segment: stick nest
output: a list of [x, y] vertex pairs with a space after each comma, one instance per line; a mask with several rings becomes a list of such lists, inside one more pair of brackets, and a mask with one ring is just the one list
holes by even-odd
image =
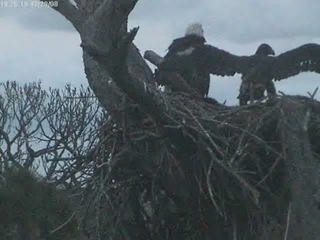
[[91, 234], [110, 239], [258, 239], [267, 231], [279, 232], [279, 237], [285, 230], [285, 220], [290, 199], [290, 191], [287, 183], [285, 162], [291, 160], [286, 157], [288, 147], [281, 131], [288, 122], [288, 117], [284, 111], [284, 103], [293, 107], [302, 105], [305, 110], [305, 117], [298, 120], [302, 124], [306, 124], [310, 143], [314, 156], [319, 158], [320, 150], [319, 138], [320, 134], [320, 103], [310, 98], [282, 96], [268, 101], [241, 107], [230, 107], [209, 101], [197, 100], [186, 94], [171, 93], [163, 97], [167, 111], [165, 117], [166, 121], [159, 121], [148, 116], [141, 120], [141, 126], [120, 125], [108, 121], [104, 128], [99, 149], [95, 160], [98, 164], [93, 170], [93, 177], [86, 194], [86, 210], [85, 225]]

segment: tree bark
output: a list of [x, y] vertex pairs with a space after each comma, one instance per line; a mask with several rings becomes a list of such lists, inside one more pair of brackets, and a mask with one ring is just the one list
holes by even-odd
[[285, 161], [286, 165], [288, 182], [291, 190], [291, 202], [288, 208], [291, 213], [287, 223], [288, 229], [288, 239], [297, 240], [310, 240], [319, 238], [320, 234], [320, 213], [319, 209], [320, 203], [320, 164], [319, 160], [314, 157], [312, 152], [308, 134], [308, 125], [310, 118], [311, 111], [310, 107], [306, 106], [291, 98], [283, 99], [282, 109], [283, 113], [280, 129], [282, 129], [282, 141], [285, 147], [287, 154]]

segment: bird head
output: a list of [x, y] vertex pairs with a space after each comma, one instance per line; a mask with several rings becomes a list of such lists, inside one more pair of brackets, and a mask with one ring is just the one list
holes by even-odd
[[273, 49], [272, 50], [271, 46], [265, 43], [264, 43], [260, 45], [256, 51], [255, 55], [262, 55], [266, 56], [271, 55], [275, 55], [275, 53]]
[[192, 35], [196, 35], [202, 37], [204, 37], [204, 31], [202, 25], [203, 24], [197, 23], [193, 23], [191, 24], [187, 27], [187, 28], [185, 32], [185, 36]]

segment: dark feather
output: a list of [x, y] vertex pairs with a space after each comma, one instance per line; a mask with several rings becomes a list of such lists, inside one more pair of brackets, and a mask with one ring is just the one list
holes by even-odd
[[[249, 56], [238, 56], [217, 48], [210, 45], [204, 45], [193, 52], [190, 58], [194, 58], [198, 65], [202, 65], [206, 69], [212, 74], [224, 76], [224, 75], [231, 76], [237, 73], [246, 75], [253, 69], [255, 69], [255, 75], [269, 75], [272, 79], [279, 80], [287, 78], [303, 72], [310, 71], [320, 73], [320, 45], [316, 44], [306, 44], [304, 45], [276, 56], [255, 55]], [[186, 58], [185, 61], [189, 61]]]
[[[161, 73], [161, 71], [170, 71], [179, 73], [186, 82], [195, 90], [202, 96], [207, 95], [209, 90], [210, 78], [209, 72], [201, 66], [196, 64], [193, 59], [189, 57], [192, 51], [203, 46], [205, 42], [205, 38], [197, 35], [188, 35], [181, 38], [175, 39], [169, 47], [168, 52], [165, 56], [163, 61], [159, 67], [159, 72], [157, 77], [156, 75], [156, 80], [159, 84], [170, 85], [167, 79], [162, 78], [166, 75]], [[191, 50], [189, 54], [178, 54], [183, 52], [187, 50]]]
[[[238, 56], [213, 46], [204, 44], [204, 40], [197, 36], [189, 36], [183, 38], [177, 39], [170, 45], [168, 54], [166, 55], [165, 60], [159, 69], [179, 72], [188, 83], [202, 94], [207, 95], [209, 87], [209, 73], [222, 76], [232, 76], [236, 73], [242, 74], [242, 81], [239, 98], [242, 103], [246, 103], [249, 99], [249, 92], [253, 92], [253, 99], [259, 99], [263, 97], [266, 90], [269, 95], [274, 95], [276, 91], [272, 80], [281, 80], [298, 74], [302, 72], [310, 71], [320, 73], [320, 45], [316, 44], [306, 44], [299, 47], [276, 56], [266, 56], [270, 54], [275, 55], [273, 50], [268, 44], [261, 44], [254, 55], [248, 56]], [[190, 55], [178, 56], [176, 52], [183, 51], [192, 46], [197, 46]]]
[[206, 42], [205, 38], [194, 34], [190, 35], [175, 39], [168, 48], [168, 52], [165, 57], [166, 58], [170, 57], [176, 54], [181, 51], [183, 51], [191, 47], [201, 46], [202, 45]]
[[281, 54], [275, 58], [274, 64], [273, 64], [271, 69], [274, 80], [281, 80], [298, 74], [301, 72], [306, 72], [308, 71], [313, 72], [320, 73], [320, 45], [316, 44], [306, 44], [299, 47]]
[[254, 100], [262, 99], [266, 90], [269, 96], [275, 95], [276, 91], [272, 80], [280, 80], [308, 71], [320, 73], [320, 45], [316, 44], [306, 44], [294, 49], [281, 54], [278, 56], [268, 56], [265, 54], [274, 54], [272, 47], [268, 50], [262, 43], [263, 48], [256, 52], [256, 54], [251, 56], [238, 56], [209, 45], [205, 45], [193, 52], [190, 58], [207, 71], [212, 74], [223, 76], [232, 76], [236, 73], [242, 74], [242, 81], [239, 98], [241, 103], [245, 103], [249, 100], [250, 92], [252, 92]]

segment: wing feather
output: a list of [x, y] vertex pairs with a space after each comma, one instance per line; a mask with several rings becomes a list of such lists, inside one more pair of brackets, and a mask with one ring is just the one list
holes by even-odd
[[256, 57], [250, 56], [238, 56], [230, 53], [226, 51], [210, 45], [205, 45], [202, 47], [198, 48], [193, 52], [191, 57], [195, 63], [204, 69], [212, 74], [223, 76], [232, 76], [236, 73], [246, 74], [249, 70], [254, 65], [256, 61]]
[[169, 57], [165, 57], [165, 59], [159, 68], [160, 69], [170, 71], [185, 71], [191, 68], [191, 67], [195, 67], [200, 70], [216, 75], [223, 76], [233, 76], [236, 72], [244, 75], [248, 73], [253, 67], [260, 63], [260, 58], [264, 58], [264, 56], [238, 56], [208, 44], [204, 44], [204, 45], [196, 47], [194, 51], [189, 55], [184, 55], [182, 56], [176, 55]]
[[274, 62], [271, 67], [270, 72], [271, 70], [274, 80], [281, 80], [298, 74], [301, 72], [305, 72], [309, 71], [313, 72], [320, 73], [320, 45], [316, 44], [309, 43], [281, 54], [274, 58]]

